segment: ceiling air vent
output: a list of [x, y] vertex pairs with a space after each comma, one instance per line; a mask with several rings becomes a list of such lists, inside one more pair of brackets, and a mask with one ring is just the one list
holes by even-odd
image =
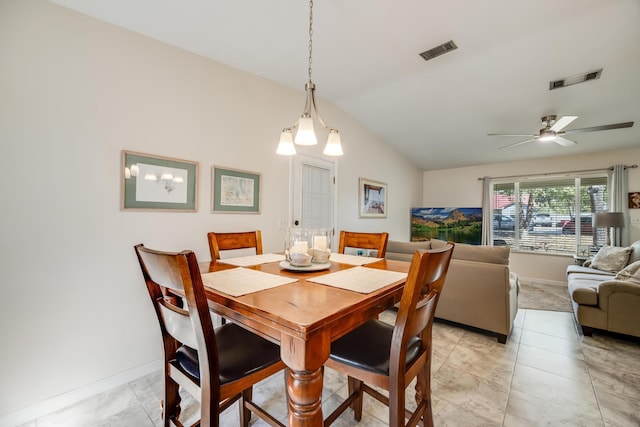
[[447, 42], [428, 50], [419, 54], [426, 61], [434, 58], [443, 54], [451, 51], [457, 49], [457, 46], [452, 40]]
[[552, 90], [581, 83], [585, 82], [590, 80], [599, 79], [603, 70], [602, 68], [598, 70], [589, 72], [568, 77], [560, 80], [550, 81], [549, 86], [549, 90]]

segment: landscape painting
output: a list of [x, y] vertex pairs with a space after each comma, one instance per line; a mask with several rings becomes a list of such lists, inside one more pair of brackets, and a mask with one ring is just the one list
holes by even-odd
[[411, 241], [425, 241], [433, 238], [441, 240], [477, 245], [481, 245], [482, 233], [482, 208], [430, 208], [411, 208]]

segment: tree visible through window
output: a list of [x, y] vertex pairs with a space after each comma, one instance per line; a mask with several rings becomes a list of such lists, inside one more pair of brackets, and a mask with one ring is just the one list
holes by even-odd
[[608, 189], [608, 179], [606, 175], [552, 178], [529, 178], [524, 180], [505, 182], [496, 182], [492, 183], [493, 201], [493, 234], [494, 244], [507, 245], [517, 250], [538, 252], [575, 254], [578, 245], [596, 248], [603, 245], [606, 240], [606, 230], [592, 228], [593, 213], [607, 211]]

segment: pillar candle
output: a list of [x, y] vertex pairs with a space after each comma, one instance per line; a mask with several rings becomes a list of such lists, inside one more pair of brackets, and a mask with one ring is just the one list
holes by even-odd
[[326, 250], [327, 248], [327, 241], [326, 236], [314, 236], [313, 239], [313, 248], [315, 249]]

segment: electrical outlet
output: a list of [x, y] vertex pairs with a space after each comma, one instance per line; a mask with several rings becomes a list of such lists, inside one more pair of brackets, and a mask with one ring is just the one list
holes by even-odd
[[630, 222], [636, 224], [640, 224], [640, 217], [632, 217], [630, 220]]
[[279, 219], [278, 221], [277, 228], [280, 229], [286, 229], [287, 227], [287, 223], [288, 221], [284, 219]]

